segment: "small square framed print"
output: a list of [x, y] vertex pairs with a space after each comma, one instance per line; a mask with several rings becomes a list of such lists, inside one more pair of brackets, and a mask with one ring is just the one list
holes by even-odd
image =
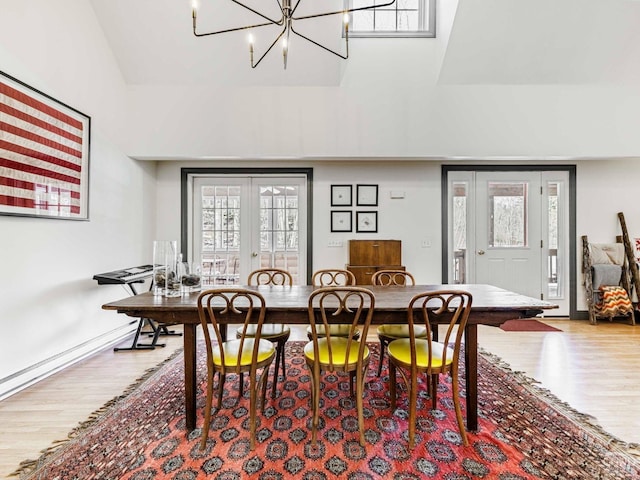
[[378, 185], [374, 185], [358, 184], [357, 187], [357, 206], [378, 206]]
[[352, 185], [331, 185], [331, 206], [352, 206]]
[[378, 227], [378, 212], [374, 211], [357, 211], [356, 214], [356, 232], [362, 232], [360, 233], [368, 232], [377, 233]]
[[352, 212], [347, 210], [345, 211], [339, 210], [331, 211], [331, 232], [352, 232]]

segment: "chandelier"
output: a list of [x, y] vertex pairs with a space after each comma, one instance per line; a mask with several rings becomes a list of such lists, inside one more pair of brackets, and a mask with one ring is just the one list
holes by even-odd
[[[290, 36], [293, 34], [343, 59], [347, 59], [349, 55], [348, 43], [349, 35], [349, 16], [350, 12], [386, 7], [394, 4], [396, 0], [381, 0], [384, 2], [356, 8], [349, 8], [310, 15], [294, 16], [302, 0], [276, 0], [282, 16], [278, 19], [273, 19], [257, 10], [237, 0], [230, 0], [234, 3], [246, 9], [266, 21], [259, 23], [203, 33], [197, 33], [197, 0], [193, 0], [192, 10], [193, 32], [196, 37], [200, 37], [269, 26], [282, 26], [281, 32], [254, 64], [254, 45], [253, 36], [249, 34], [249, 47], [251, 67], [255, 69], [277, 43], [282, 39], [282, 51], [284, 66], [286, 70], [287, 64]], [[340, 53], [310, 38], [295, 30], [294, 22], [333, 15], [343, 15], [343, 22], [345, 45], [345, 54]], [[295, 5], [291, 4], [295, 1]]]

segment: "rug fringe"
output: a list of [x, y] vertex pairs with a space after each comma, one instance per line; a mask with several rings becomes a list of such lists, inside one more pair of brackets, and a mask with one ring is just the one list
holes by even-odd
[[53, 441], [50, 446], [40, 451], [38, 459], [27, 459], [20, 462], [17, 469], [13, 472], [9, 474], [9, 477], [23, 477], [29, 475], [38, 469], [50, 456], [54, 454], [61, 448], [74, 439], [86, 429], [92, 426], [117, 405], [121, 401], [126, 398], [132, 393], [145, 381], [167, 364], [183, 353], [183, 348], [178, 348], [170, 355], [165, 359], [156, 365], [147, 369], [143, 374], [126, 387], [122, 393], [114, 397], [89, 415], [87, 419], [81, 422], [69, 432], [66, 439], [58, 440]]
[[513, 370], [510, 365], [497, 355], [487, 351], [480, 347], [478, 352], [502, 370], [516, 378], [516, 381], [530, 392], [534, 396], [544, 399], [551, 409], [555, 410], [561, 415], [577, 423], [584, 428], [588, 427], [588, 432], [597, 437], [610, 448], [615, 448], [622, 453], [626, 453], [636, 462], [640, 457], [640, 444], [633, 442], [626, 442], [606, 431], [598, 422], [595, 416], [578, 411], [568, 403], [562, 400], [546, 388], [540, 386], [540, 382], [520, 371]]

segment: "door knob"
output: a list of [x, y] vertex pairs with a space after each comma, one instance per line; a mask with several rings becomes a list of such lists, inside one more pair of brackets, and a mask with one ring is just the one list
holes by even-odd
[[258, 255], [258, 253], [256, 252], [252, 252], [252, 257], [257, 257]]
[[478, 253], [478, 255], [484, 255], [485, 253], [485, 251], [484, 250], [480, 250], [476, 253]]

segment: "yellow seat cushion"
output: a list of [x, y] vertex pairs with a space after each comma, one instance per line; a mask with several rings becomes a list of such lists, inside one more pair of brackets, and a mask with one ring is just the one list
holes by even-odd
[[[346, 352], [348, 341], [346, 338], [339, 337], [337, 338], [332, 338], [331, 343], [334, 364], [344, 364], [346, 359]], [[328, 342], [326, 338], [320, 338], [318, 341], [318, 357], [321, 364], [329, 364], [330, 360], [329, 355]], [[353, 340], [349, 354], [348, 363], [353, 364], [357, 363], [358, 353], [361, 343]], [[308, 360], [314, 361], [315, 357], [314, 345], [312, 341], [305, 344], [304, 353]], [[365, 344], [363, 361], [369, 357], [369, 349]]]
[[[405, 338], [409, 337], [409, 329], [408, 325], [385, 324], [378, 326], [377, 331], [378, 334], [388, 337], [397, 338]], [[422, 326], [414, 325], [414, 333], [416, 338], [427, 338], [427, 328]]]
[[[331, 336], [340, 337], [348, 337], [351, 325], [343, 324], [333, 324], [329, 326], [329, 332]], [[317, 330], [318, 336], [325, 336], [325, 329], [323, 325], [318, 325]], [[308, 335], [312, 335], [312, 331], [311, 326], [307, 326], [307, 331]], [[358, 338], [360, 334], [359, 330], [354, 334], [354, 338]]]
[[[388, 355], [406, 364], [411, 364], [411, 357], [410, 340], [407, 338], [394, 340], [388, 344]], [[450, 365], [453, 361], [454, 350], [438, 342], [432, 342], [432, 357], [431, 366], [437, 368], [442, 366], [442, 359], [444, 350], [446, 349], [446, 364]], [[420, 339], [416, 339], [416, 363], [419, 368], [427, 368], [428, 364], [428, 340]]]
[[[240, 352], [240, 340], [235, 339], [223, 343], [223, 347], [225, 358], [225, 365], [231, 367], [238, 366], [238, 357], [241, 353], [240, 366], [246, 366], [251, 365], [253, 349], [255, 341], [253, 339], [247, 338], [244, 343], [242, 352]], [[258, 363], [266, 360], [275, 353], [275, 348], [273, 343], [269, 341], [260, 339], [257, 359]], [[219, 347], [213, 345], [213, 361], [215, 365], [221, 366], [222, 364]]]
[[[268, 324], [266, 323], [262, 325], [261, 338], [267, 339], [271, 337], [279, 337], [290, 333], [290, 329], [287, 325], [283, 324]], [[248, 337], [255, 336], [257, 324], [249, 324], [247, 327], [246, 334]], [[237, 337], [241, 336], [242, 334], [243, 327], [239, 327], [237, 330]]]

